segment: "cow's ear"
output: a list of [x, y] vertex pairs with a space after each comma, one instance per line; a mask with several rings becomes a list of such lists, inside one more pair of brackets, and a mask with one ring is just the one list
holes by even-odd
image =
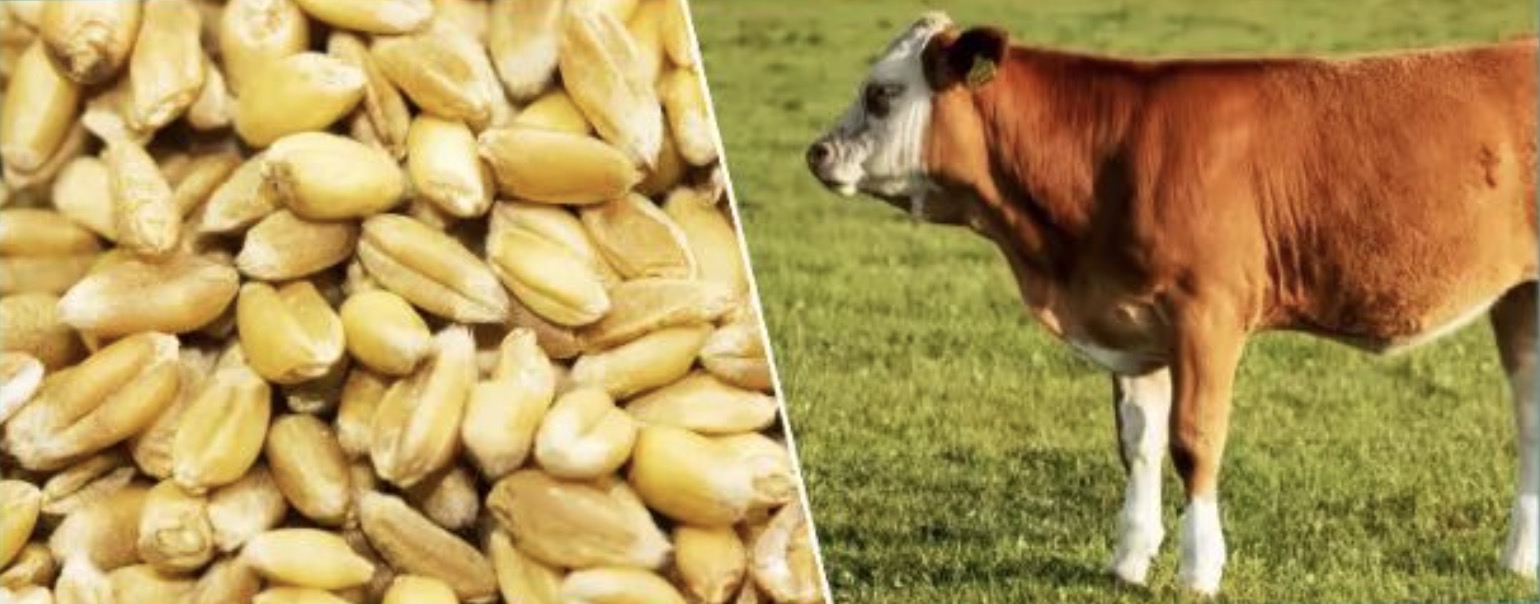
[[958, 34], [944, 33], [934, 37], [924, 53], [924, 59], [926, 76], [933, 89], [941, 90], [956, 84], [963, 84], [973, 87], [980, 86], [993, 79], [1009, 48], [1009, 34], [1004, 30], [993, 27], [975, 27]]

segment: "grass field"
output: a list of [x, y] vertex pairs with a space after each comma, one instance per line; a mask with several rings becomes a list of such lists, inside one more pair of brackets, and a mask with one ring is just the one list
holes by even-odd
[[[959, 23], [993, 22], [1032, 42], [1137, 54], [1316, 51], [1329, 53], [1498, 38], [1534, 29], [1535, 8], [1526, 0], [1169, 0], [969, 0], [941, 3], [882, 1], [695, 0], [695, 12], [732, 172], [835, 597], [841, 602], [879, 603], [1168, 601], [1177, 596], [1171, 540], [1153, 572], [1151, 593], [1118, 587], [1104, 574], [1122, 489], [1107, 376], [1055, 343], [1023, 314], [1007, 269], [994, 248], [967, 232], [919, 224], [875, 201], [841, 199], [824, 192], [803, 169], [802, 149], [844, 108], [873, 53], [930, 5], [943, 4]], [[1296, 336], [1274, 335], [1255, 340], [1243, 365], [1223, 479], [1222, 504], [1231, 555], [1223, 599], [1248, 602], [1533, 601], [1535, 589], [1498, 571], [1496, 561], [1513, 487], [1511, 412], [1485, 323], [1420, 351], [1387, 360]], [[1181, 490], [1168, 471], [1166, 527], [1174, 535]]]

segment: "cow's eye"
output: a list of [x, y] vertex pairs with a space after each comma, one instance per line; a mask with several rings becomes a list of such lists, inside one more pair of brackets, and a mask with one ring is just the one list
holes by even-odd
[[885, 118], [891, 110], [892, 102], [899, 92], [899, 87], [891, 84], [872, 83], [867, 85], [863, 93], [863, 103], [865, 112], [876, 118]]

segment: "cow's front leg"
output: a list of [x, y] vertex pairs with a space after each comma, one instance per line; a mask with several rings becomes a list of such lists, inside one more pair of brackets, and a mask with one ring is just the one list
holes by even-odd
[[1227, 556], [1218, 503], [1218, 477], [1227, 434], [1232, 385], [1245, 337], [1235, 313], [1211, 310], [1181, 309], [1177, 312], [1172, 372], [1173, 394], [1170, 445], [1174, 465], [1184, 484], [1188, 502], [1181, 516], [1179, 543], [1181, 551], [1178, 572], [1180, 585], [1201, 595], [1211, 596], [1217, 593]]
[[1164, 538], [1161, 509], [1162, 463], [1166, 447], [1171, 396], [1171, 387], [1168, 370], [1163, 369], [1137, 377], [1114, 375], [1114, 401], [1121, 458], [1127, 475], [1124, 500], [1118, 520], [1117, 546], [1109, 567], [1111, 572], [1122, 581], [1139, 585], [1145, 584], [1150, 566]]

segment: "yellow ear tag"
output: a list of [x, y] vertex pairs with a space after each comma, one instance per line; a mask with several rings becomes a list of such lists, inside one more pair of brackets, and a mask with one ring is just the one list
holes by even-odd
[[997, 66], [994, 61], [981, 57], [975, 57], [974, 61], [967, 75], [966, 81], [970, 87], [978, 87], [990, 81], [995, 77]]

